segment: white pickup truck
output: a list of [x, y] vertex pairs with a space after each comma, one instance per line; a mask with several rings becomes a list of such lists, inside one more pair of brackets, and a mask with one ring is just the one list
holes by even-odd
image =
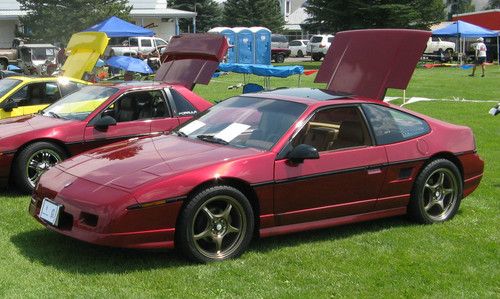
[[442, 41], [440, 38], [436, 37], [430, 37], [427, 43], [427, 46], [424, 52], [424, 53], [429, 54], [440, 53], [438, 54], [445, 53], [446, 53], [450, 55], [454, 53], [455, 51], [455, 43], [446, 41]]
[[108, 48], [105, 53], [105, 57], [118, 56], [136, 56], [140, 53], [141, 54], [146, 54], [151, 53], [154, 49], [158, 49], [159, 47], [167, 45], [166, 41], [160, 38], [154, 37], [130, 37], [122, 41], [121, 44], [108, 46]]

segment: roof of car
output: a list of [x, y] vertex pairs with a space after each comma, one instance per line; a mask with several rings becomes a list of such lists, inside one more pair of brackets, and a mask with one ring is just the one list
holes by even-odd
[[90, 84], [89, 82], [73, 78], [67, 77], [39, 77], [19, 76], [10, 76], [9, 79], [15, 79], [23, 81], [28, 81], [36, 83], [37, 82], [53, 82], [61, 80], [67, 80], [84, 84]]
[[323, 101], [341, 99], [350, 98], [352, 95], [335, 93], [331, 91], [325, 89], [311, 88], [281, 88], [273, 90], [261, 92], [257, 94], [269, 95], [272, 97], [277, 97], [279, 98], [284, 97], [288, 98], [290, 97], [304, 100], [315, 101]]

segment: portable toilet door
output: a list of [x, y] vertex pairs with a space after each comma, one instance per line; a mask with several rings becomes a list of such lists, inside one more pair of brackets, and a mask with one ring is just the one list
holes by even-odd
[[254, 35], [254, 41], [255, 49], [254, 54], [255, 54], [254, 58], [255, 64], [271, 65], [271, 31], [264, 27], [251, 27], [250, 29]]
[[242, 27], [235, 27], [233, 29], [236, 34], [237, 38], [236, 49], [237, 63], [244, 64], [254, 64], [254, 50], [255, 52], [253, 33], [248, 28]]
[[208, 33], [216, 33], [224, 35], [226, 38], [230, 47], [228, 48], [227, 55], [225, 61], [227, 63], [236, 63], [237, 59], [236, 54], [237, 53], [236, 48], [236, 33], [231, 29], [233, 28], [225, 27], [216, 27], [214, 28], [209, 30]]

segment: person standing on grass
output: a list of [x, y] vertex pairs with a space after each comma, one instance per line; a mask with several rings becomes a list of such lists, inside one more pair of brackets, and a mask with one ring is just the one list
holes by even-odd
[[475, 54], [476, 58], [474, 66], [472, 71], [472, 75], [468, 75], [472, 77], [476, 74], [475, 73], [477, 65], [481, 65], [482, 73], [482, 77], [486, 76], [485, 75], [485, 68], [486, 56], [487, 49], [485, 44], [484, 43], [484, 39], [481, 37], [477, 39], [477, 43], [475, 47]]

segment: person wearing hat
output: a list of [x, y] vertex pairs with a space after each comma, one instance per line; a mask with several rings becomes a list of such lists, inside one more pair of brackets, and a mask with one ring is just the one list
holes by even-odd
[[484, 39], [481, 37], [477, 39], [477, 42], [475, 48], [475, 54], [476, 58], [474, 66], [472, 72], [469, 76], [473, 77], [475, 74], [476, 69], [477, 65], [481, 65], [482, 73], [482, 77], [486, 76], [485, 75], [485, 68], [486, 56], [487, 49], [485, 44], [484, 43]]

